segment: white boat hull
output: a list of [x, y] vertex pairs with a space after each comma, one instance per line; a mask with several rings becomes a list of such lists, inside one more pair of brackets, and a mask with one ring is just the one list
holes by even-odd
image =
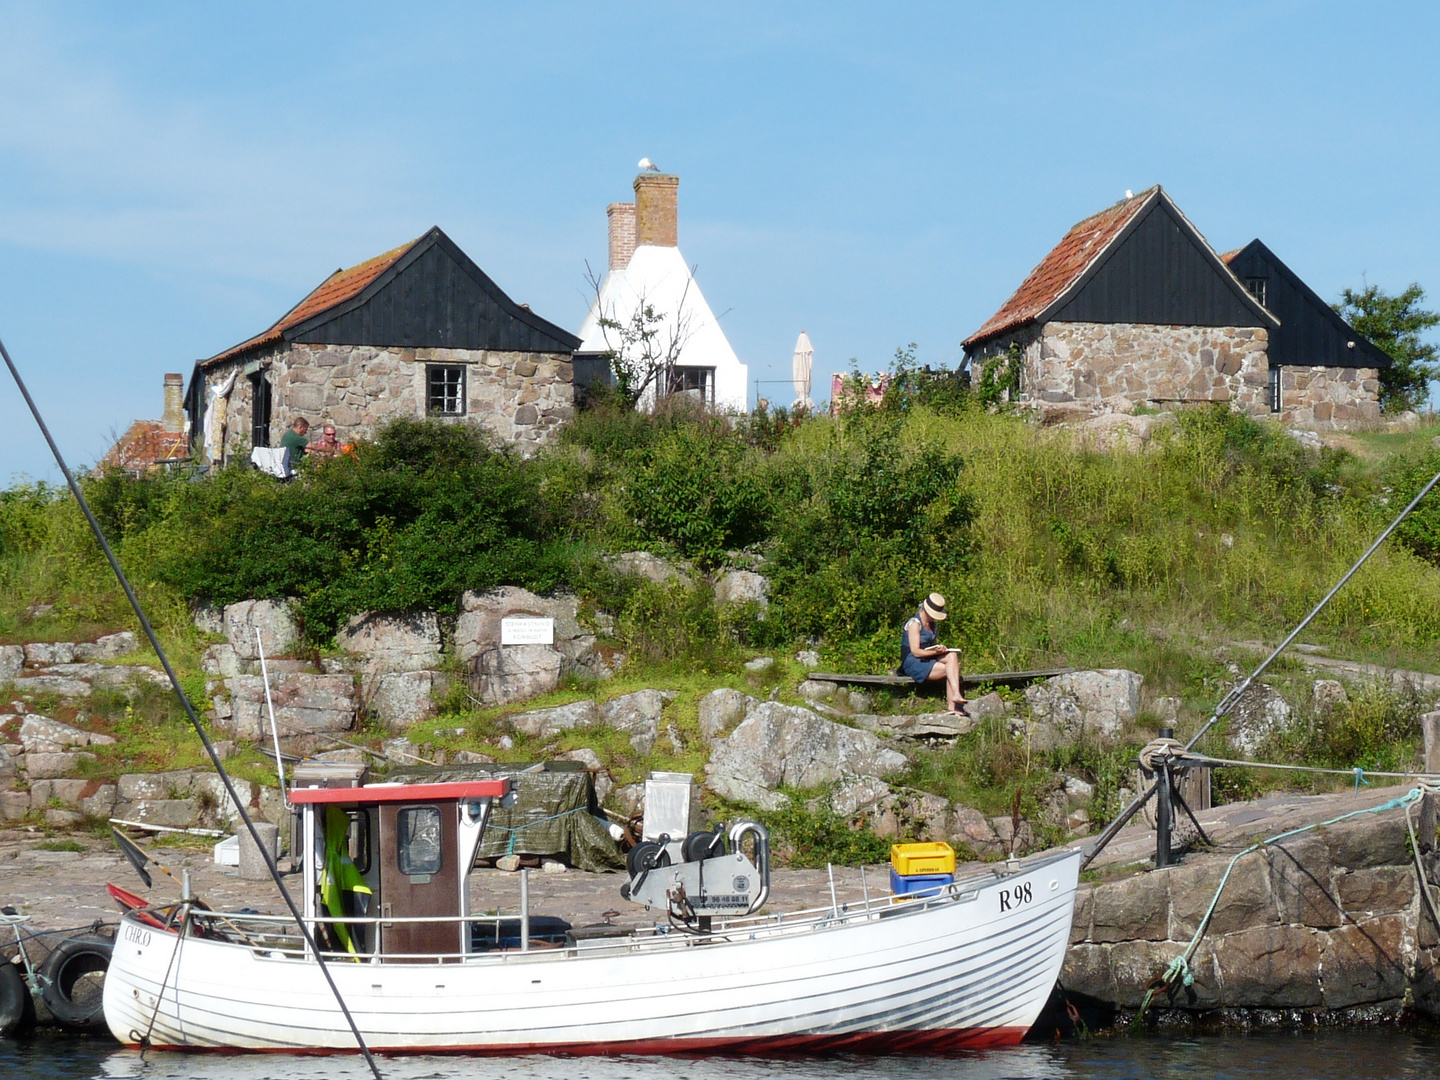
[[[629, 946], [483, 954], [448, 963], [329, 962], [328, 967], [369, 1047], [383, 1052], [774, 1053], [837, 1049], [924, 1052], [1019, 1042], [1047, 1000], [1062, 964], [1071, 928], [1079, 859], [1077, 851], [1028, 862], [1015, 875], [958, 883], [951, 896], [804, 919], [744, 920], [725, 939], [703, 942], [674, 933]], [[177, 937], [124, 918], [103, 992], [106, 1020], [121, 1043], [162, 1047], [354, 1051], [353, 1036], [315, 961], [193, 936]]]

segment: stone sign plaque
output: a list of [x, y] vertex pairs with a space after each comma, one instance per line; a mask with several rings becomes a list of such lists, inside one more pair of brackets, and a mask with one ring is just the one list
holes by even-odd
[[501, 645], [530, 645], [535, 644], [554, 645], [554, 619], [548, 617], [508, 616], [501, 619]]

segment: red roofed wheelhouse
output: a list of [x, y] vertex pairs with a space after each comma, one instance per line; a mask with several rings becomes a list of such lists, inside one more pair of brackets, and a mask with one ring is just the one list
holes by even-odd
[[368, 437], [386, 420], [429, 416], [483, 426], [503, 441], [534, 447], [549, 440], [573, 411], [572, 358], [580, 339], [514, 301], [437, 227], [416, 239], [349, 268], [336, 271], [267, 329], [196, 364], [185, 397], [197, 457], [214, 466], [248, 456], [252, 448], [274, 446], [297, 416], [315, 425], [334, 424], [340, 443]]

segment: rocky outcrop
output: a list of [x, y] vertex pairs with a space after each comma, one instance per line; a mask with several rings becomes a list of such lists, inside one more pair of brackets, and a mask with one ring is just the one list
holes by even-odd
[[449, 690], [449, 678], [440, 672], [421, 670], [382, 674], [375, 678], [367, 704], [368, 712], [391, 730], [398, 731], [434, 716], [438, 709], [437, 698], [443, 697]]
[[1107, 739], [1117, 736], [1134, 720], [1139, 711], [1143, 675], [1122, 668], [1071, 672], [1028, 687], [1025, 692], [1040, 745], [1045, 746], [1069, 741], [1082, 735]]
[[881, 735], [914, 739], [954, 738], [974, 730], [978, 725], [978, 720], [968, 715], [941, 712], [920, 714], [878, 714], [857, 713], [852, 716], [853, 721], [863, 728]]
[[[346, 675], [290, 673], [271, 676], [270, 689], [278, 732], [283, 740], [303, 740], [291, 744], [294, 748], [307, 751], [324, 742], [309, 738], [320, 733], [345, 731], [353, 729], [357, 706], [352, 679]], [[264, 679], [257, 675], [237, 675], [223, 683], [231, 695], [227, 704], [221, 699], [216, 702], [216, 729], [254, 742], [270, 738]]]
[[[219, 777], [213, 773], [194, 771], [175, 771], [163, 773], [122, 775], [117, 781], [114, 817], [175, 828], [228, 825], [238, 820], [238, 812]], [[247, 806], [254, 802], [255, 785], [240, 779], [231, 779], [237, 793]]]
[[653, 750], [666, 700], [674, 696], [673, 692], [646, 689], [611, 699], [598, 706], [592, 699], [584, 699], [565, 705], [520, 713], [507, 718], [507, 723], [517, 732], [540, 738], [551, 738], [565, 731], [599, 725], [629, 734], [631, 744], [641, 755], [647, 755]]
[[[576, 598], [568, 596], [544, 598], [517, 587], [507, 587], [480, 594], [468, 592], [462, 598], [462, 609], [454, 633], [454, 652], [466, 664], [471, 688], [484, 705], [517, 703], [553, 690], [565, 674], [600, 676], [609, 673], [596, 650], [596, 636], [578, 622]], [[510, 614], [552, 618], [554, 622], [554, 644], [501, 645], [501, 621]]]
[[[1403, 813], [1391, 810], [1285, 839], [1242, 857], [1233, 870], [1190, 967], [1194, 984], [1157, 998], [1154, 1007], [1198, 1014], [1213, 1010], [1261, 1010], [1294, 1019], [1310, 1011], [1364, 1009], [1367, 1016], [1398, 1014], [1408, 1005], [1423, 1015], [1440, 1016], [1439, 939], [1422, 906]], [[1067, 989], [1125, 1010], [1138, 1007], [1150, 981], [1182, 953], [1208, 908], [1230, 858], [1229, 854], [1191, 855], [1175, 867], [1079, 888], [1070, 950], [1060, 980]], [[1429, 840], [1422, 859], [1430, 884], [1440, 883], [1440, 859]]]
[[806, 788], [831, 784], [847, 776], [889, 777], [903, 771], [909, 763], [905, 755], [883, 744], [875, 735], [832, 722], [807, 709], [773, 702], [760, 702], [749, 708], [744, 719], [727, 738], [715, 742], [706, 772], [705, 786], [722, 797], [772, 810], [787, 802], [777, 789], [783, 786]]
[[1232, 711], [1228, 719], [1227, 740], [1234, 749], [1244, 755], [1253, 755], [1267, 739], [1286, 730], [1290, 724], [1292, 713], [1290, 705], [1278, 691], [1265, 683], [1256, 683], [1249, 688]]
[[644, 551], [633, 551], [610, 556], [605, 560], [612, 570], [623, 576], [638, 576], [657, 584], [666, 584], [672, 581], [687, 587], [692, 583], [686, 569], [682, 569], [660, 557]]
[[353, 617], [335, 636], [336, 647], [361, 657], [364, 675], [368, 682], [384, 674], [417, 672], [435, 668], [440, 664], [442, 640], [435, 611], [420, 610], [401, 613], [366, 613]]
[[260, 654], [257, 642], [257, 631], [267, 659], [287, 655], [299, 644], [300, 634], [287, 602], [270, 600], [248, 600], [225, 606], [223, 617], [224, 633], [230, 646], [241, 661], [257, 660]]
[[716, 601], [723, 604], [736, 604], [753, 603], [762, 611], [769, 607], [769, 582], [765, 577], [752, 571], [744, 570], [735, 570], [721, 576], [716, 582], [714, 592]]
[[698, 703], [698, 718], [701, 735], [706, 738], [715, 738], [731, 729], [744, 718], [747, 707], [760, 704], [758, 700], [734, 689], [722, 688], [707, 693]]

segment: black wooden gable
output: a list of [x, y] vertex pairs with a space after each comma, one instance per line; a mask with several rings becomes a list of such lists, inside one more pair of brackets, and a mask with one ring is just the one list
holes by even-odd
[[355, 297], [284, 330], [284, 339], [300, 343], [561, 353], [573, 353], [582, 340], [512, 301], [459, 247], [436, 226]]
[[1236, 277], [1280, 319], [1281, 327], [1271, 333], [1267, 354], [1271, 366], [1314, 366], [1388, 368], [1393, 363], [1392, 358], [1360, 335], [1348, 324], [1263, 243], [1256, 239], [1227, 260]]
[[1112, 323], [1195, 326], [1276, 327], [1277, 319], [1251, 296], [1163, 191], [1110, 243], [1101, 258], [1043, 312], [1037, 321]]

